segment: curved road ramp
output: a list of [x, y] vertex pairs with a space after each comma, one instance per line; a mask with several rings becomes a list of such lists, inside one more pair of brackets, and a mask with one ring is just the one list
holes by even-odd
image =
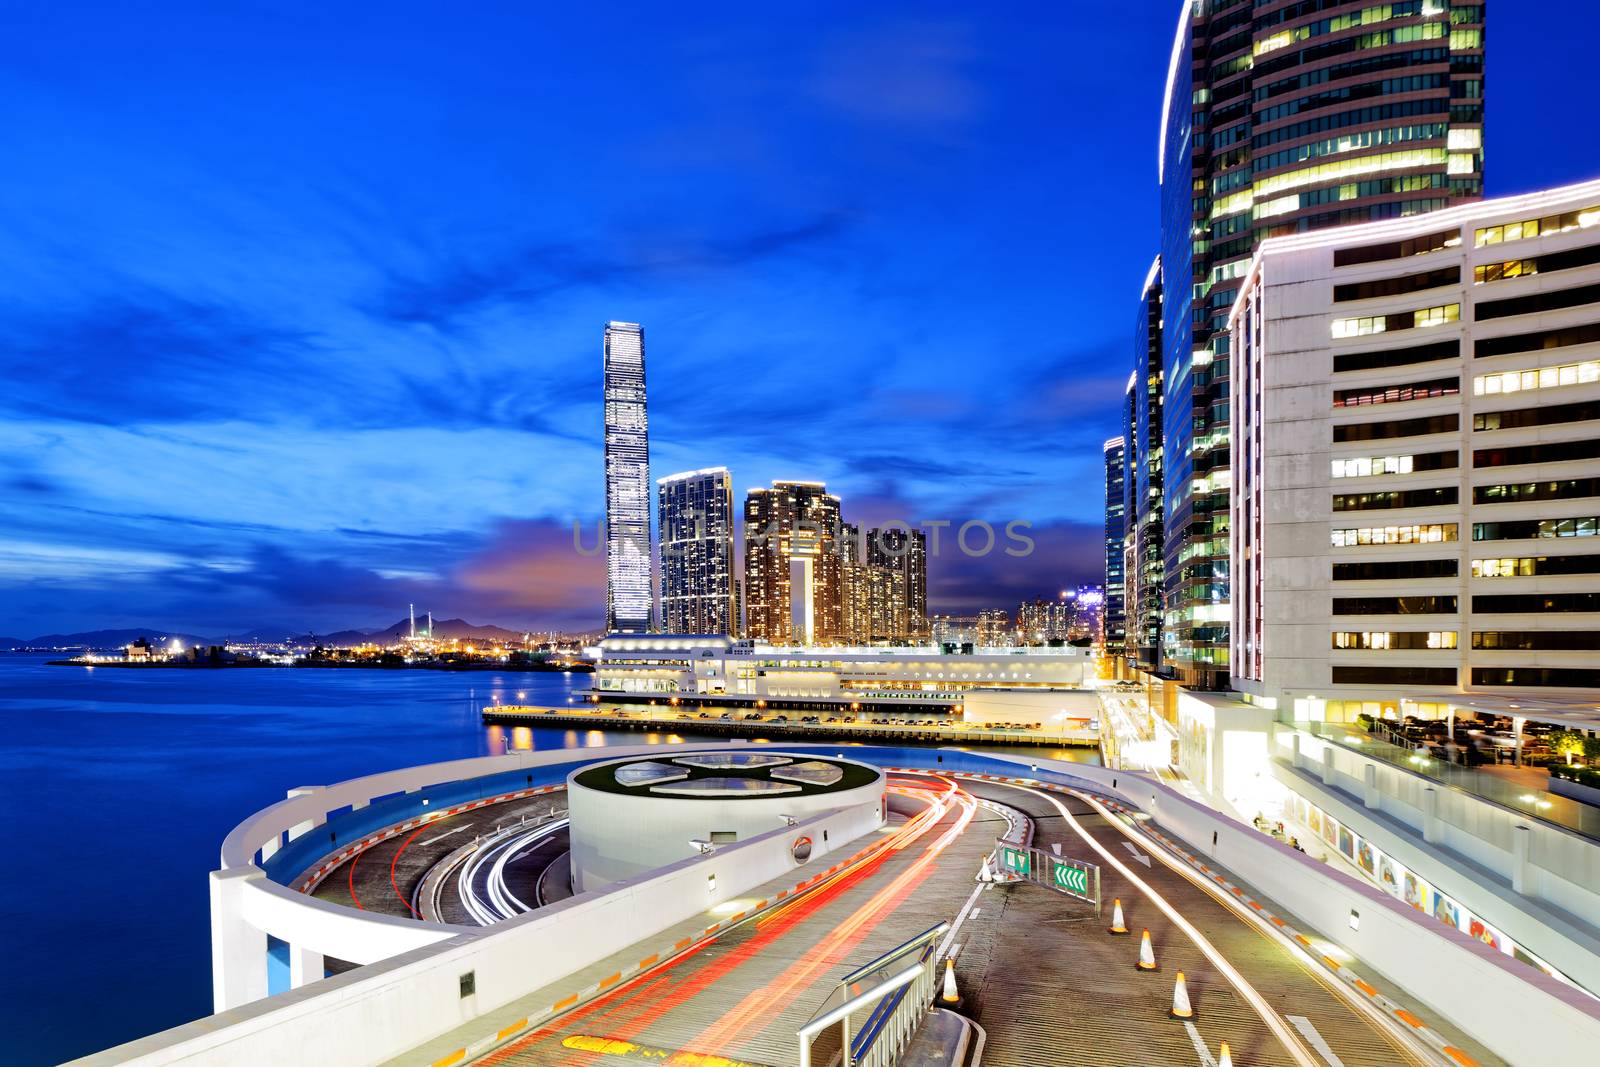
[[[722, 760], [699, 761], [687, 775], [647, 768], [624, 776], [640, 782], [723, 779], [669, 795], [707, 804], [704, 832], [653, 828], [649, 806], [629, 806], [605, 842], [668, 860], [579, 893], [564, 883], [566, 793], [573, 776], [606, 761], [664, 760], [662, 747], [513, 754], [418, 767], [294, 792], [231, 832], [211, 881], [215, 1015], [78, 1061], [86, 1065], [229, 1067], [307, 1063], [343, 1065], [566, 1064], [786, 1065], [1005, 1064], [1351, 1067], [1583, 1063], [1600, 1043], [1599, 1002], [1142, 775], [1028, 757], [933, 749], [761, 745], [797, 765], [841, 763], [875, 771], [879, 790], [829, 806], [787, 809], [784, 790], [729, 785], [727, 779], [759, 775]], [[671, 747], [671, 757], [757, 751], [737, 743]], [[735, 831], [730, 797], [748, 791], [766, 798]]]

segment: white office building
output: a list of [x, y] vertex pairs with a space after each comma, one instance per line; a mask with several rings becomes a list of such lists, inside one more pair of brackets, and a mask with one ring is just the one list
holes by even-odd
[[1469, 695], [1514, 708], [1519, 695], [1593, 704], [1600, 673], [1600, 181], [1395, 220], [1269, 240], [1261, 245], [1232, 312], [1232, 675], [1234, 688], [1297, 719], [1344, 719], [1400, 700], [1462, 704]]
[[652, 627], [653, 591], [648, 432], [643, 330], [639, 324], [608, 321], [603, 338], [604, 448], [606, 499], [607, 629], [612, 632], [648, 632]]

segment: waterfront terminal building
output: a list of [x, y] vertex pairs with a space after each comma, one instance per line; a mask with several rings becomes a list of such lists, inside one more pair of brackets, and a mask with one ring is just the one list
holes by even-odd
[[981, 648], [968, 653], [946, 653], [936, 647], [794, 647], [713, 635], [613, 635], [586, 653], [595, 663], [591, 694], [606, 701], [674, 701], [739, 707], [857, 712], [864, 709], [948, 713], [962, 716], [968, 721], [1020, 721], [1047, 723], [1057, 716], [1090, 720], [1097, 715], [1097, 697], [1086, 684], [1093, 677], [1091, 650], [1077, 647]]

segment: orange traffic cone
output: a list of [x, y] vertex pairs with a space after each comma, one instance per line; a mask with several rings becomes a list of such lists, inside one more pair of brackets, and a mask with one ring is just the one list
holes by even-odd
[[1144, 971], [1155, 971], [1157, 967], [1151, 942], [1149, 930], [1145, 928], [1142, 933], [1138, 960], [1136, 964], [1137, 969]]
[[1112, 923], [1108, 931], [1115, 935], [1125, 935], [1130, 932], [1126, 926], [1120, 898], [1116, 898], [1114, 904]]
[[1188, 1019], [1193, 1018], [1194, 1014], [1187, 991], [1184, 973], [1180, 970], [1176, 976], [1172, 1006], [1169, 1012], [1170, 1017], [1180, 1019]]
[[1233, 1067], [1228, 1043], [1222, 1042], [1220, 1049], [1217, 1067]]
[[956, 1003], [961, 999], [958, 994], [953, 967], [953, 959], [947, 957], [945, 974], [943, 980], [942, 999], [948, 1003]]

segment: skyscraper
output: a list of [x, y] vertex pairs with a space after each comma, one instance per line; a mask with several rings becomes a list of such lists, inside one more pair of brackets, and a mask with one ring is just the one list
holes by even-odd
[[603, 342], [604, 438], [607, 540], [607, 629], [612, 633], [643, 633], [651, 630], [653, 599], [648, 436], [643, 330], [639, 324], [607, 322]]
[[730, 474], [725, 467], [669, 475], [658, 482], [660, 541], [662, 564], [662, 621], [669, 634], [736, 634], [738, 627], [734, 557], [735, 516]]
[[1261, 5], [1223, 0], [1182, 0], [1161, 120], [1160, 155], [1164, 372], [1164, 657], [1187, 685], [1225, 688], [1228, 676], [1229, 560], [1229, 353], [1225, 321], [1254, 250], [1262, 238], [1426, 212], [1482, 196], [1483, 4], [1436, 0], [1353, 0]]
[[1106, 441], [1103, 446], [1105, 466], [1105, 521], [1104, 525], [1105, 565], [1104, 638], [1106, 655], [1118, 659], [1122, 658], [1125, 635], [1124, 596], [1125, 476], [1125, 440], [1120, 436]]
[[827, 493], [823, 483], [774, 481], [771, 488], [750, 489], [745, 502], [745, 636], [778, 644], [830, 644], [845, 640], [844, 551], [839, 497]]
[[1152, 264], [1141, 293], [1135, 321], [1135, 366], [1131, 381], [1131, 409], [1126, 418], [1125, 506], [1126, 543], [1125, 590], [1126, 645], [1128, 661], [1141, 670], [1154, 671], [1161, 667], [1160, 644], [1163, 593], [1162, 488], [1163, 448], [1161, 410], [1163, 358], [1161, 339], [1162, 295], [1159, 257]]

